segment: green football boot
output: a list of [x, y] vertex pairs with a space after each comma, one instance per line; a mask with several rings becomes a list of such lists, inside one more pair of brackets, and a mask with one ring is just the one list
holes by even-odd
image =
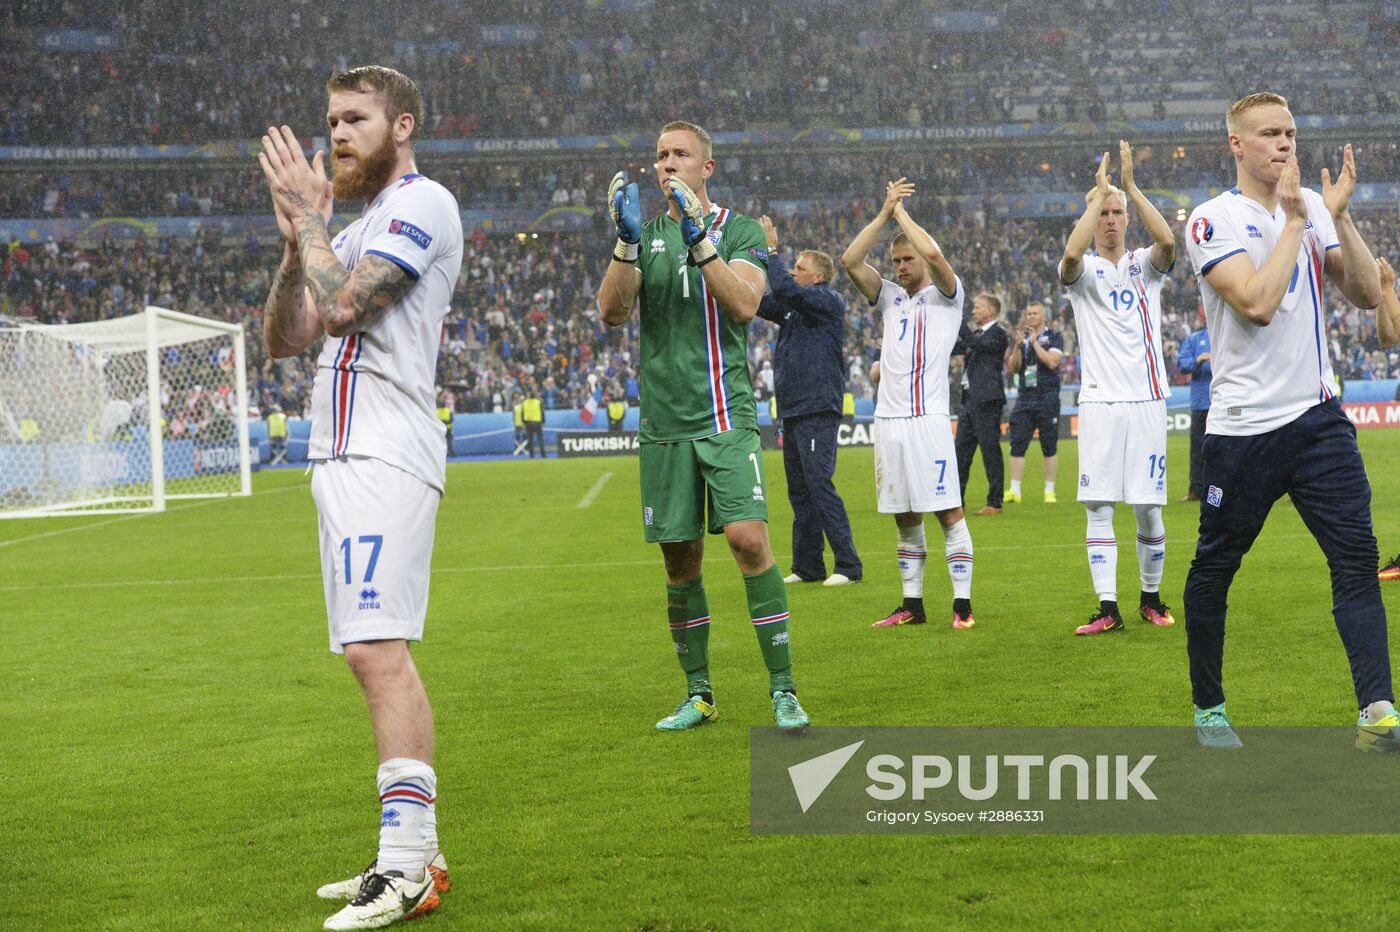
[[1237, 749], [1243, 746], [1225, 712], [1225, 707], [1223, 703], [1206, 709], [1194, 708], [1194, 722], [1198, 743], [1205, 748]]
[[777, 727], [782, 729], [806, 728], [810, 722], [808, 715], [802, 707], [794, 693], [783, 691], [774, 691], [772, 695], [774, 716]]
[[1368, 717], [1367, 710], [1363, 709], [1358, 718], [1355, 740], [1355, 745], [1358, 750], [1370, 752], [1376, 751], [1389, 752], [1400, 751], [1400, 715], [1389, 702], [1379, 702], [1372, 705], [1373, 714]]
[[705, 701], [701, 696], [691, 695], [681, 702], [672, 714], [657, 722], [655, 727], [659, 730], [687, 730], [717, 720], [718, 714], [715, 705]]

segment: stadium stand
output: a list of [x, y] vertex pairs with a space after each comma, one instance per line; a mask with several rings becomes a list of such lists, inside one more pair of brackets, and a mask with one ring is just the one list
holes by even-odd
[[[515, 390], [535, 386], [550, 408], [579, 408], [591, 394], [636, 398], [637, 329], [601, 327], [590, 304], [609, 236], [596, 208], [612, 171], [627, 164], [644, 173], [650, 136], [666, 118], [697, 117], [713, 131], [773, 132], [772, 140], [719, 147], [714, 193], [729, 206], [778, 218], [785, 243], [840, 254], [885, 177], [906, 175], [920, 182], [919, 212], [971, 288], [996, 290], [1013, 310], [1030, 300], [1047, 300], [1067, 337], [1066, 382], [1076, 381], [1073, 336], [1053, 269], [1079, 197], [1092, 183], [1095, 156], [1131, 121], [1151, 138], [1138, 139], [1139, 180], [1160, 195], [1178, 229], [1193, 192], [1214, 188], [1234, 170], [1217, 125], [1229, 100], [1264, 83], [1290, 96], [1298, 114], [1328, 115], [1302, 135], [1304, 165], [1337, 164], [1341, 142], [1355, 141], [1363, 182], [1380, 185], [1375, 201], [1357, 204], [1363, 230], [1377, 255], [1400, 256], [1400, 146], [1393, 141], [1400, 86], [1395, 72], [1370, 71], [1368, 49], [1400, 42], [1400, 23], [1379, 3], [1251, 3], [1249, 13], [1274, 25], [1249, 35], [1210, 32], [1202, 8], [1240, 15], [1226, 0], [1101, 0], [1012, 11], [1007, 3], [981, 4], [976, 13], [918, 10], [887, 0], [781, 2], [728, 17], [710, 0], [693, 9], [714, 24], [699, 43], [687, 48], [663, 28], [677, 0], [574, 0], [512, 4], [512, 22], [485, 0], [430, 0], [405, 11], [388, 59], [369, 3], [354, 0], [331, 11], [293, 3], [287, 55], [268, 53], [265, 35], [287, 31], [283, 9], [227, 18], [220, 9], [148, 0], [115, 9], [87, 0], [10, 4], [0, 14], [0, 68], [10, 92], [0, 99], [0, 248], [0, 314], [52, 323], [120, 316], [151, 302], [243, 324], [255, 336], [276, 251], [263, 179], [236, 146], [203, 152], [206, 143], [254, 140], [269, 121], [288, 122], [309, 136], [323, 123], [322, 82], [328, 73], [369, 56], [404, 69], [423, 85], [428, 113], [420, 168], [452, 189], [475, 220], [439, 366], [439, 380], [458, 412], [502, 410]], [[1380, 352], [1372, 317], [1343, 305], [1329, 289], [1332, 351], [1342, 378], [1400, 376], [1400, 357]], [[312, 375], [311, 355], [273, 362], [250, 339], [249, 372], [257, 406], [303, 411]], [[866, 370], [879, 348], [867, 308], [842, 279], [851, 306], [847, 350], [853, 392], [867, 396]], [[1163, 297], [1167, 360], [1195, 317], [1196, 286], [1180, 259]], [[775, 333], [759, 322], [751, 330], [751, 360], [761, 391]], [[1275, 50], [1296, 41], [1335, 51], [1306, 71]], [[603, 133], [637, 138], [605, 148], [554, 149], [561, 137]], [[126, 152], [64, 157], [74, 147], [183, 145], [191, 152]], [[807, 138], [810, 127], [906, 127], [911, 135], [836, 132]], [[573, 213], [566, 229], [535, 225], [534, 219], [563, 208]], [[490, 138], [515, 142], [457, 152], [453, 143]], [[25, 234], [78, 220], [81, 234]], [[907, 92], [911, 73], [927, 77], [918, 95]]]

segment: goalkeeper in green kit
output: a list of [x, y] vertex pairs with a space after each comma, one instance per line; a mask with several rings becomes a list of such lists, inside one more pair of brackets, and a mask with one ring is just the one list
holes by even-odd
[[687, 680], [687, 697], [656, 728], [683, 731], [715, 720], [717, 713], [708, 667], [709, 609], [701, 573], [705, 531], [723, 534], [744, 577], [749, 613], [769, 675], [769, 694], [778, 728], [803, 728], [810, 722], [796, 695], [793, 679], [786, 590], [769, 544], [762, 455], [747, 357], [747, 324], [756, 316], [767, 278], [766, 235], [757, 221], [710, 203], [705, 186], [715, 167], [708, 132], [693, 124], [676, 120], [664, 126], [657, 141], [655, 169], [669, 210], [643, 224], [637, 186], [621, 171], [612, 180], [608, 200], [618, 239], [597, 300], [603, 320], [612, 327], [625, 323], [635, 302], [640, 303], [640, 470], [645, 539], [660, 544], [667, 577], [667, 614], [674, 647]]

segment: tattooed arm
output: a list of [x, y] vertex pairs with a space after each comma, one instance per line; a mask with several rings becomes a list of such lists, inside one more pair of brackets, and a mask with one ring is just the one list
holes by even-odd
[[282, 261], [274, 277], [264, 310], [264, 342], [272, 358], [283, 358], [300, 353], [313, 344], [322, 334], [324, 329], [306, 299], [306, 291], [299, 254], [291, 243], [287, 243]]
[[402, 267], [385, 257], [375, 254], [365, 254], [351, 271], [346, 270], [332, 250], [325, 224], [314, 210], [306, 210], [297, 220], [297, 245], [308, 298], [320, 324], [331, 337], [341, 337], [365, 329], [408, 292], [416, 282]]
[[[269, 127], [259, 158], [280, 215], [290, 221], [305, 289], [304, 299], [318, 324], [329, 336], [340, 337], [365, 329], [412, 288], [416, 281], [395, 263], [378, 255], [366, 254], [352, 271], [346, 270], [332, 249], [326, 224], [330, 213], [330, 182], [324, 173], [323, 152], [318, 151], [309, 164], [289, 127]], [[286, 256], [273, 290], [275, 299], [279, 284], [286, 288], [283, 278], [291, 275], [290, 256]]]

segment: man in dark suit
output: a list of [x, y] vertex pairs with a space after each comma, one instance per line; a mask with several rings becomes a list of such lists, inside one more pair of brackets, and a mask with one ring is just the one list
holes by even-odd
[[971, 325], [965, 323], [955, 353], [965, 356], [963, 405], [959, 415], [955, 443], [963, 499], [966, 506], [966, 489], [975, 452], [980, 447], [989, 487], [987, 505], [973, 514], [982, 516], [1000, 514], [1003, 508], [1004, 464], [1000, 441], [1002, 411], [1005, 405], [1004, 362], [1009, 343], [1008, 333], [998, 322], [1001, 310], [1000, 298], [985, 292], [974, 297]]
[[[790, 502], [794, 513], [792, 570], [785, 583], [824, 581], [828, 587], [860, 581], [863, 567], [853, 542], [848, 515], [832, 481], [836, 464], [837, 430], [841, 420], [845, 372], [843, 353], [846, 301], [830, 287], [836, 269], [829, 255], [815, 250], [802, 250], [789, 273], [785, 260], [777, 254], [778, 234], [770, 217], [760, 218], [767, 237], [770, 293], [763, 296], [758, 315], [780, 326], [774, 357], [775, 389], [778, 413], [782, 420], [784, 461]], [[823, 535], [830, 543], [835, 562], [833, 575], [827, 577], [823, 555]]]

